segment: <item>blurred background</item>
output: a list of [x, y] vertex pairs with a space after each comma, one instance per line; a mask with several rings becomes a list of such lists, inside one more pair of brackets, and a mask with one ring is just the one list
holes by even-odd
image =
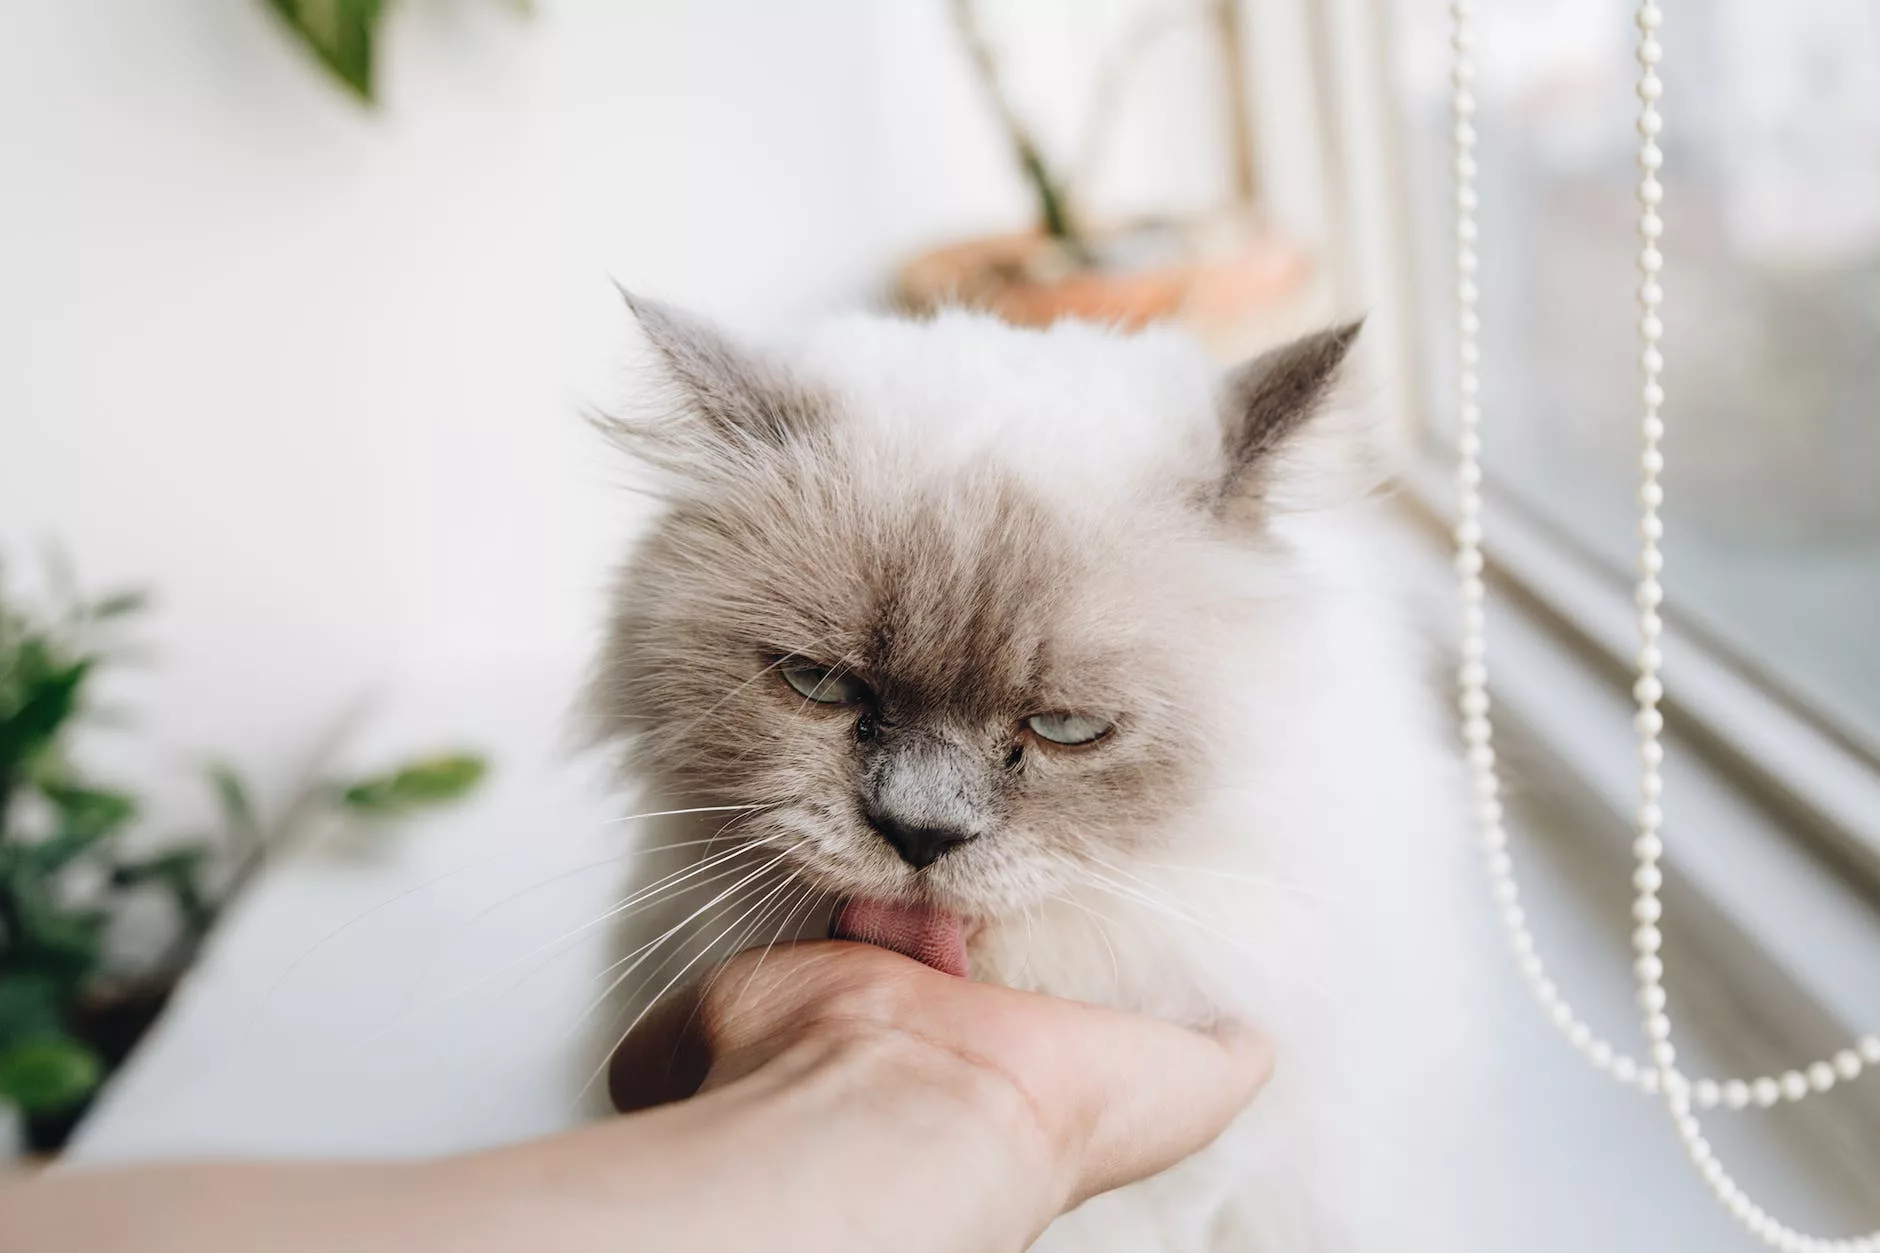
[[[1406, 563], [1426, 570], [1432, 631], [1453, 629], [1442, 540], [1453, 380], [1448, 4], [1436, 0], [204, 0], [187, 6], [92, 0], [0, 12], [0, 560], [0, 1122], [21, 1149], [93, 1160], [216, 1152], [432, 1153], [542, 1131], [572, 1119], [594, 1059], [575, 1019], [607, 960], [579, 924], [613, 901], [630, 811], [571, 740], [567, 713], [599, 623], [604, 587], [644, 508], [581, 415], [627, 395], [638, 348], [613, 280], [758, 333], [828, 310], [966, 299], [1028, 323], [1069, 315], [1184, 322], [1226, 361], [1333, 317], [1367, 313], [1368, 386], [1416, 451], [1397, 497]], [[1880, 0], [1665, 0], [1671, 785], [1668, 962], [1692, 1068], [1755, 1077], [1852, 1048], [1880, 1024]], [[1633, 759], [1627, 714], [1636, 414], [1632, 19], [1620, 0], [1506, 0], [1480, 8], [1481, 283], [1495, 674], [1530, 911], [1559, 985], [1608, 1039], [1635, 1041], [1626, 923]], [[1525, 998], [1484, 901], [1480, 925], [1492, 1062], [1454, 1130], [1479, 1179], [1478, 1249], [1751, 1249], [1682, 1160], [1659, 1107], [1586, 1067]], [[1848, 1232], [1880, 1221], [1880, 1056], [1827, 1094], [1717, 1117], [1711, 1137], [1770, 1208], [1800, 1226]]]

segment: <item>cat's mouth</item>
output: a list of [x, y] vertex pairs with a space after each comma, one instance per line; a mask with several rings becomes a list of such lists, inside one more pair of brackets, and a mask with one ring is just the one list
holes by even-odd
[[864, 942], [895, 951], [945, 973], [964, 978], [968, 974], [965, 922], [961, 915], [928, 903], [910, 903], [868, 898], [850, 898], [840, 903], [833, 914], [830, 938]]

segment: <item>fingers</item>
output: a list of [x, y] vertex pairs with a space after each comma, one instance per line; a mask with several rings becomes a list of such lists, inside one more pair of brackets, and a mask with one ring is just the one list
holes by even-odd
[[1242, 1026], [1199, 1031], [1139, 1015], [950, 977], [883, 950], [842, 942], [813, 942], [778, 948], [762, 960], [748, 954], [729, 962], [704, 984], [658, 1008], [615, 1056], [610, 1082], [617, 1107], [628, 1111], [678, 1099], [759, 1070], [780, 1052], [807, 1038], [865, 1031], [893, 1033], [968, 1064], [1016, 1092], [1020, 1100], [988, 1115], [1005, 1120], [1014, 1107], [1035, 1123], [1066, 1205], [1162, 1170], [1209, 1143], [1246, 1107], [1271, 1075], [1275, 1057], [1266, 1038]]
[[1206, 1033], [1138, 1015], [1086, 1006], [1051, 1003], [1052, 1013], [1039, 1015], [1035, 1046], [1056, 1055], [1033, 1062], [1026, 1072], [1030, 1080], [1044, 1085], [1041, 1107], [1060, 1111], [1064, 1152], [1069, 1164], [1073, 1202], [1162, 1171], [1213, 1142], [1264, 1087], [1274, 1068], [1271, 1041], [1249, 1028], [1230, 1024]]

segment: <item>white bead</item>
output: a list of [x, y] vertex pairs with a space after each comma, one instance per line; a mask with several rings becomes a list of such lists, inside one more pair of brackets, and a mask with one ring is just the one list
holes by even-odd
[[1730, 1110], [1737, 1111], [1746, 1107], [1751, 1099], [1749, 1085], [1741, 1080], [1730, 1080], [1722, 1086], [1722, 1103]]
[[1662, 48], [1657, 40], [1648, 38], [1641, 43], [1637, 51], [1637, 59], [1642, 63], [1648, 65], [1657, 64], [1662, 58]]
[[1836, 1077], [1834, 1069], [1827, 1062], [1815, 1062], [1806, 1073], [1807, 1081], [1812, 1089], [1817, 1092], [1826, 1092], [1835, 1085]]
[[1780, 1099], [1781, 1091], [1776, 1081], [1772, 1078], [1764, 1076], [1754, 1080], [1750, 1086], [1755, 1104], [1762, 1108], [1772, 1107]]
[[1612, 1064], [1612, 1072], [1616, 1078], [1625, 1083], [1632, 1083], [1637, 1079], [1638, 1071], [1636, 1062], [1628, 1056], [1618, 1056]]
[[1661, 733], [1663, 729], [1663, 717], [1656, 709], [1645, 709], [1636, 714], [1634, 719], [1635, 727], [1641, 735], [1656, 735]]
[[1642, 896], [1633, 904], [1633, 915], [1636, 920], [1646, 923], [1656, 923], [1662, 916], [1662, 903], [1654, 896]]
[[1637, 658], [1637, 665], [1642, 670], [1650, 670], [1655, 671], [1663, 666], [1663, 653], [1655, 646], [1648, 645], [1641, 648]]
[[1641, 519], [1640, 532], [1644, 538], [1654, 541], [1663, 538], [1663, 523], [1661, 519], [1654, 515]]
[[1641, 181], [1638, 191], [1639, 200], [1649, 205], [1655, 205], [1662, 202], [1663, 189], [1661, 184], [1654, 176]]
[[1657, 926], [1646, 924], [1636, 929], [1633, 934], [1633, 942], [1635, 950], [1641, 953], [1657, 953], [1662, 948], [1663, 938]]
[[1637, 94], [1643, 99], [1649, 101], [1658, 99], [1662, 96], [1663, 84], [1655, 73], [1646, 73], [1641, 79], [1637, 88]]
[[1656, 483], [1647, 483], [1641, 486], [1639, 497], [1641, 502], [1648, 507], [1655, 509], [1663, 504], [1663, 494], [1662, 487]]
[[1663, 873], [1651, 864], [1639, 867], [1634, 873], [1632, 880], [1634, 888], [1641, 892], [1657, 892], [1663, 885]]
[[1636, 1077], [1636, 1082], [1640, 1090], [1648, 1094], [1656, 1094], [1659, 1089], [1659, 1075], [1655, 1069], [1642, 1069]]
[[1662, 827], [1664, 819], [1663, 811], [1659, 805], [1650, 801], [1641, 805], [1637, 813], [1637, 824], [1641, 831], [1649, 832], [1654, 831]]
[[1667, 994], [1662, 986], [1650, 985], [1640, 989], [1635, 997], [1640, 1009], [1655, 1013], [1663, 1010], [1667, 1002]]
[[1642, 760], [1646, 765], [1654, 768], [1663, 762], [1664, 750], [1660, 743], [1654, 741], [1640, 746], [1640, 755]]
[[1661, 681], [1655, 677], [1645, 676], [1636, 681], [1633, 691], [1634, 698], [1641, 703], [1654, 704], [1661, 700], [1664, 693]]
[[1633, 841], [1633, 850], [1635, 858], [1642, 862], [1654, 862], [1663, 856], [1663, 846], [1660, 837], [1653, 835], [1642, 835]]
[[1781, 1087], [1783, 1097], [1790, 1101], [1798, 1101], [1808, 1093], [1808, 1081], [1802, 1074], [1796, 1071], [1789, 1071], [1784, 1073], [1779, 1082]]
[[1671, 1032], [1671, 1025], [1667, 1016], [1661, 1012], [1653, 1012], [1647, 1014], [1644, 1021], [1644, 1027], [1647, 1037], [1655, 1042], [1660, 1042], [1668, 1039]]
[[1655, 29], [1662, 23], [1662, 10], [1655, 4], [1646, 4], [1641, 6], [1637, 15], [1637, 23], [1642, 29], [1649, 30]]
[[1660, 981], [1663, 977], [1664, 971], [1662, 960], [1655, 956], [1641, 956], [1635, 960], [1634, 967], [1635, 975], [1640, 982], [1653, 983]]
[[1651, 1050], [1652, 1059], [1658, 1066], [1667, 1068], [1675, 1064], [1677, 1055], [1675, 1048], [1668, 1040], [1662, 1040], [1653, 1044]]
[[[1662, 270], [1664, 259], [1662, 253], [1655, 247], [1647, 247], [1641, 250], [1638, 260], [1638, 264], [1641, 270], [1647, 274], [1656, 274]], [[1648, 365], [1647, 369], [1654, 371], [1662, 370], [1662, 362], [1656, 365]]]
[[1693, 1085], [1692, 1096], [1698, 1107], [1704, 1109], [1716, 1108], [1722, 1098], [1722, 1092], [1716, 1081], [1702, 1078]]
[[[1647, 347], [1641, 353], [1640, 361], [1643, 368], [1654, 375], [1664, 370], [1664, 359], [1661, 352], [1656, 347]], [[1656, 254], [1655, 250], [1648, 248], [1641, 258], [1642, 263], [1649, 262]]]
[[1614, 1053], [1611, 1045], [1603, 1040], [1595, 1040], [1589, 1051], [1589, 1058], [1595, 1066], [1603, 1070], [1613, 1065]]
[[1880, 1034], [1863, 1036], [1856, 1044], [1856, 1048], [1860, 1056], [1865, 1062], [1873, 1064], [1880, 1064]]
[[1851, 1050], [1844, 1049], [1837, 1053], [1832, 1061], [1839, 1077], [1843, 1079], [1854, 1079], [1861, 1073], [1863, 1066], [1859, 1057]]

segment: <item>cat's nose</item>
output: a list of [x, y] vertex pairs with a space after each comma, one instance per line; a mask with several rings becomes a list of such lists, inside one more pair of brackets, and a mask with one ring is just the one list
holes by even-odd
[[917, 869], [925, 869], [953, 848], [976, 837], [973, 833], [949, 827], [925, 825], [904, 821], [884, 812], [868, 812], [867, 817], [871, 825], [905, 862]]

